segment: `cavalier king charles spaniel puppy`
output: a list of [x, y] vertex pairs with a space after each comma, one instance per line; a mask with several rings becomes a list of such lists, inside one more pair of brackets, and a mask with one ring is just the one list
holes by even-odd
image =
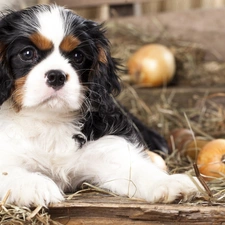
[[[140, 198], [152, 203], [160, 202], [167, 203], [171, 202], [178, 198], [189, 199], [187, 198], [199, 191], [188, 175], [182, 174], [170, 175], [155, 165], [146, 155], [146, 146], [131, 119], [112, 97], [120, 92], [120, 85], [116, 74], [118, 66], [110, 54], [109, 43], [105, 36], [102, 27], [95, 22], [84, 19], [65, 8], [55, 5], [41, 5], [15, 12], [11, 11], [1, 17], [0, 24], [0, 134], [0, 200], [10, 190], [8, 202], [23, 206], [47, 205], [55, 202], [64, 201], [64, 192], [74, 192], [85, 181], [122, 196]], [[152, 131], [152, 136], [148, 137], [152, 145], [158, 138], [159, 147], [164, 148], [163, 140]]]

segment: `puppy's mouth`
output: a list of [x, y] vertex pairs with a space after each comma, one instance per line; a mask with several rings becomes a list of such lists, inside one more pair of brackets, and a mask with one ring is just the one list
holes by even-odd
[[57, 109], [62, 108], [70, 106], [69, 105], [65, 99], [58, 94], [58, 91], [56, 91], [51, 95], [49, 96], [40, 103], [41, 106], [49, 106], [47, 107]]
[[66, 90], [66, 87], [61, 88], [57, 90], [58, 89], [53, 89], [49, 87], [47, 91], [38, 105], [42, 108], [46, 108], [50, 109], [68, 111], [75, 111], [80, 109], [83, 97], [82, 98], [83, 95], [79, 92], [75, 93], [71, 93], [71, 91]]
[[66, 104], [66, 100], [64, 95], [64, 91], [63, 89], [67, 80], [67, 76], [68, 77], [63, 71], [59, 70], [51, 70], [47, 72], [45, 78], [46, 76], [46, 84], [48, 88], [48, 89], [41, 104], [46, 104], [54, 108], [59, 105]]

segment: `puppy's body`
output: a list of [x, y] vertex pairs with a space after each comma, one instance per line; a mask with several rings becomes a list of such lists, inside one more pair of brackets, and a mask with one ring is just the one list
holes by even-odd
[[116, 74], [115, 60], [111, 58], [107, 40], [100, 26], [93, 22], [85, 20], [63, 8], [54, 6], [38, 6], [18, 12], [13, 12], [3, 17], [0, 23], [0, 48], [1, 52], [0, 85], [0, 103], [2, 104], [0, 112], [0, 199], [4, 196], [8, 190], [12, 190], [8, 201], [20, 205], [46, 205], [51, 202], [57, 202], [63, 200], [63, 192], [75, 191], [83, 181], [87, 181], [121, 195], [142, 198], [150, 202], [170, 202], [181, 196], [185, 198], [197, 191], [195, 186], [186, 175], [170, 175], [155, 166], [145, 155], [145, 147], [131, 121], [120, 109], [115, 103], [110, 94], [119, 92], [119, 83]]

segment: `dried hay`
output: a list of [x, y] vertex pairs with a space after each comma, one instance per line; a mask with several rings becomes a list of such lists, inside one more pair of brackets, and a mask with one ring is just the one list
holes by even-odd
[[[178, 105], [173, 105], [172, 98], [168, 101], [163, 92], [156, 103], [149, 108], [138, 95], [135, 90], [130, 86], [126, 86], [126, 88], [119, 98], [120, 101], [125, 103], [129, 102], [131, 112], [151, 127], [155, 127], [162, 134], [166, 137], [169, 138], [170, 131], [178, 127], [192, 129], [196, 136], [200, 136], [210, 140], [216, 137], [224, 138], [224, 131], [225, 119], [224, 115], [225, 111], [225, 105], [216, 104], [215, 101], [208, 100], [212, 96], [206, 96], [205, 99], [201, 99], [201, 104], [193, 108], [183, 108], [179, 109]], [[203, 195], [204, 199], [196, 199], [190, 202], [190, 204], [216, 205], [221, 204], [225, 205], [225, 184], [224, 179], [220, 178], [206, 184], [203, 180], [205, 188]], [[180, 150], [174, 148], [171, 155], [166, 156], [165, 160], [171, 174], [178, 173], [186, 173], [190, 175], [197, 175], [198, 171], [193, 166], [195, 162], [191, 158], [184, 156]], [[203, 102], [207, 104], [207, 108], [202, 107]], [[199, 106], [202, 110], [198, 110]], [[219, 96], [223, 94], [218, 93]]]
[[6, 203], [8, 198], [10, 194], [10, 191], [8, 191], [5, 196], [0, 203], [0, 224], [3, 225], [20, 225], [27, 224], [31, 225], [33, 224], [37, 225], [48, 224], [58, 224], [50, 219], [50, 217], [46, 211], [42, 206], [39, 206], [32, 211], [30, 208], [24, 207], [19, 207], [15, 205], [9, 204]]

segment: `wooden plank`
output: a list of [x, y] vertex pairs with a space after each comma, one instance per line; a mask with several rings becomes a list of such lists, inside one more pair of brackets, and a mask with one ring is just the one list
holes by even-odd
[[141, 16], [142, 14], [142, 5], [139, 3], [134, 3], [133, 7], [134, 11], [134, 16]]
[[103, 4], [116, 5], [124, 4], [137, 3], [148, 2], [152, 0], [94, 0], [96, 1], [90, 0], [57, 0], [51, 1], [61, 5], [65, 5], [71, 7], [92, 7], [99, 6]]
[[192, 0], [187, 0], [183, 1], [177, 0], [168, 0], [163, 2], [165, 10], [166, 11], [178, 11], [187, 10], [191, 8], [192, 6]]
[[207, 52], [206, 59], [209, 60], [218, 60], [225, 61], [225, 49], [223, 46], [223, 41], [221, 41], [225, 39], [225, 29], [221, 29], [225, 26], [225, 21], [220, 19], [224, 17], [225, 8], [220, 8], [218, 9], [205, 9], [191, 10], [183, 12], [171, 12], [155, 14], [147, 16], [135, 17], [121, 18], [112, 20], [111, 22], [115, 21], [118, 26], [126, 24], [131, 24], [139, 31], [154, 37], [160, 37], [162, 34], [167, 37], [176, 40], [187, 41], [191, 43], [199, 44]]
[[37, 3], [40, 4], [49, 4], [50, 2], [50, 0], [38, 0]]
[[110, 12], [109, 5], [108, 4], [104, 4], [100, 6], [99, 9], [99, 19], [103, 21], [106, 20], [108, 20], [110, 16]]
[[158, 12], [162, 11], [164, 2], [160, 0], [156, 0], [154, 1], [150, 1], [142, 4], [143, 15], [144, 14], [146, 14]]
[[218, 7], [224, 6], [224, 1], [222, 0], [213, 0], [215, 1], [207, 0], [202, 0], [201, 3], [201, 7], [205, 8], [209, 8]]
[[[112, 224], [117, 225], [117, 224], [122, 225], [147, 225], [145, 224], [154, 225], [158, 225], [162, 223], [154, 222], [149, 222], [151, 223], [144, 221], [127, 221], [126, 219], [120, 218], [107, 218], [97, 217], [91, 218], [83, 217], [77, 218], [72, 217], [68, 218], [62, 218], [56, 221], [60, 223], [60, 224], [71, 225], [108, 225]], [[170, 225], [175, 225], [173, 224], [172, 224]]]
[[198, 100], [201, 99], [206, 96], [215, 93], [222, 93], [224, 92], [224, 88], [219, 88], [215, 87], [215, 88], [194, 87], [180, 87], [172, 88], [174, 87], [170, 87], [166, 88], [160, 88], [154, 89], [144, 88], [140, 88], [136, 89], [136, 91], [138, 95], [146, 104], [150, 106], [155, 103], [159, 101], [162, 95], [167, 99], [169, 99], [172, 95], [173, 97], [173, 103], [176, 103], [177, 106], [178, 104], [180, 108], [191, 108], [195, 107]]
[[77, 197], [73, 200], [68, 201], [52, 205], [49, 209], [50, 214], [52, 219], [68, 225], [77, 224], [117, 224], [125, 225], [126, 224], [150, 224], [154, 225], [159, 224], [172, 225], [176, 224], [185, 225], [189, 224], [200, 225], [218, 224], [225, 222], [225, 207], [219, 206], [199, 206], [180, 204], [150, 204], [139, 200], [132, 200], [124, 197], [116, 197], [95, 193], [88, 193]]

